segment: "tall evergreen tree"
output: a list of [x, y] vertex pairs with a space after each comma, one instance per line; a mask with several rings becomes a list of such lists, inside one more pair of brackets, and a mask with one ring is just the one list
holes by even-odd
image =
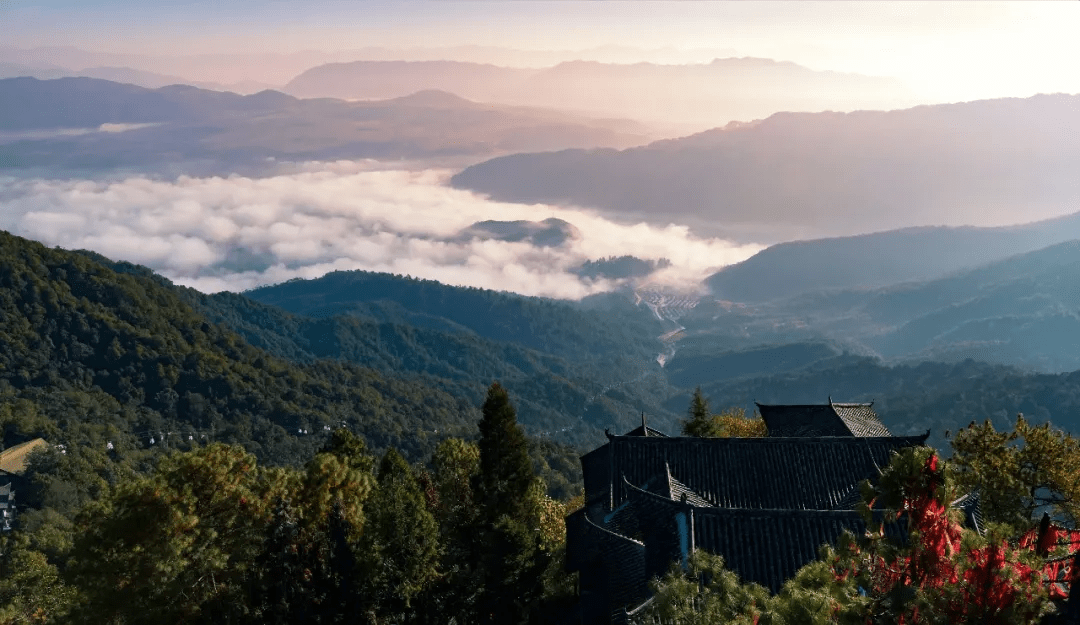
[[489, 387], [479, 426], [480, 473], [476, 477], [474, 489], [480, 508], [473, 547], [484, 584], [477, 606], [477, 621], [484, 623], [523, 623], [540, 600], [543, 592], [542, 575], [551, 558], [540, 548], [540, 534], [531, 525], [535, 504], [532, 487], [535, 480], [524, 433], [516, 419], [516, 413], [504, 388], [496, 382]]
[[712, 426], [711, 417], [708, 401], [704, 396], [699, 385], [695, 390], [688, 411], [689, 419], [682, 422], [682, 433], [687, 436], [706, 437], [711, 435]]
[[527, 509], [527, 495], [535, 477], [529, 455], [526, 437], [516, 418], [516, 411], [509, 399], [508, 393], [497, 381], [488, 388], [486, 400], [482, 407], [482, 418], [479, 424], [480, 473], [475, 487], [477, 498], [489, 521], [494, 521], [502, 514], [514, 519], [522, 519]]

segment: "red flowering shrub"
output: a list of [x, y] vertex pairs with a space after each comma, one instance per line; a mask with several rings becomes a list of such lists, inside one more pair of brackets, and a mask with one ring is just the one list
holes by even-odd
[[[853, 579], [870, 603], [860, 602], [866, 623], [994, 623], [1009, 624], [1034, 622], [1054, 609], [1049, 597], [1062, 598], [1068, 591], [1066, 584], [1049, 582], [1069, 580], [1071, 557], [1046, 560], [1040, 555], [1052, 551], [1066, 532], [1059, 529], [1025, 536], [1013, 544], [1006, 539], [1004, 527], [994, 527], [985, 538], [962, 527], [948, 507], [953, 494], [936, 453], [928, 448], [914, 448], [899, 454], [884, 472], [877, 488], [866, 487], [867, 502], [863, 510], [869, 530], [863, 537], [850, 536], [839, 544], [831, 560], [835, 580], [841, 584]], [[1057, 551], [1070, 552], [1076, 548], [1068, 544]], [[844, 610], [838, 601], [837, 612]], [[1074, 533], [1068, 532], [1069, 543]]]

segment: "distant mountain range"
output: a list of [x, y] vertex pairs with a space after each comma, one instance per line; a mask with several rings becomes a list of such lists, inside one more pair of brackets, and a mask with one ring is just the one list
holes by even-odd
[[787, 242], [771, 246], [742, 262], [728, 266], [707, 279], [706, 283], [717, 298], [745, 302], [761, 302], [814, 291], [883, 286], [903, 282], [933, 279], [964, 269], [968, 269], [1080, 237], [1080, 212], [1071, 215], [1015, 226], [988, 228], [960, 227], [936, 227], [910, 228], [855, 236]]
[[248, 95], [272, 88], [274, 85], [252, 81], [229, 83], [193, 80], [184, 77], [128, 67], [118, 66], [87, 67], [82, 69], [73, 69], [42, 63], [30, 65], [0, 61], [0, 78], [32, 77], [42, 80], [77, 77], [94, 78], [129, 84], [152, 89], [179, 84], [220, 91], [229, 91], [244, 95]]
[[[1080, 369], [1080, 304], [1080, 244], [1076, 239], [929, 280], [904, 282], [876, 288], [813, 290], [783, 299], [737, 305], [721, 300], [705, 300], [679, 321], [686, 327], [686, 336], [671, 366], [676, 370], [687, 367], [678, 360], [697, 353], [698, 360], [714, 360], [728, 353], [763, 344], [784, 344], [827, 340], [837, 346], [836, 353], [846, 352], [886, 359], [891, 362], [928, 360], [954, 362], [969, 358], [1047, 372], [1062, 372]], [[772, 260], [809, 263], [809, 255], [777, 254]], [[749, 283], [749, 269], [743, 277]]]
[[[268, 88], [278, 88], [307, 69], [323, 64], [356, 61], [429, 61], [446, 60], [476, 63], [497, 63], [512, 67], [548, 67], [564, 62], [582, 59], [614, 63], [633, 63], [648, 59], [660, 63], [699, 63], [706, 59], [736, 56], [737, 52], [730, 48], [689, 49], [668, 47], [647, 49], [631, 46], [606, 45], [582, 50], [535, 50], [475, 45], [397, 48], [373, 46], [331, 52], [312, 50], [288, 53], [205, 53], [194, 50], [187, 54], [169, 56], [97, 52], [70, 46], [47, 46], [23, 49], [0, 44], [0, 77], [30, 76], [45, 78], [86, 75], [87, 68], [125, 68], [151, 74], [183, 77], [180, 83], [198, 85], [211, 83], [228, 86], [228, 90], [250, 94]], [[24, 73], [3, 74], [5, 65], [24, 67]], [[59, 70], [67, 73], [44, 75], [34, 72], [44, 70]], [[241, 91], [246, 85], [257, 85], [253, 90]], [[135, 82], [140, 86], [155, 87], [160, 85]]]
[[[468, 158], [474, 161], [485, 156], [516, 151], [558, 149], [568, 146], [627, 146], [648, 142], [648, 131], [634, 121], [594, 120], [548, 110], [480, 105], [446, 93], [427, 91], [388, 101], [353, 103], [330, 99], [302, 100], [279, 92], [265, 91], [247, 96], [177, 85], [153, 89], [89, 78], [46, 80], [16, 78], [0, 80], [0, 163], [6, 168], [106, 169], [120, 167], [174, 166], [184, 162], [206, 163], [211, 173], [220, 173], [222, 163], [229, 167], [258, 167], [273, 159], [294, 161], [351, 158], [409, 159]], [[97, 132], [103, 124], [112, 125], [113, 132]]]
[[915, 102], [902, 84], [893, 79], [813, 70], [792, 63], [756, 58], [725, 58], [702, 64], [665, 65], [649, 63], [620, 64], [585, 61], [569, 61], [541, 69], [515, 68], [456, 61], [360, 61], [324, 64], [307, 70], [290, 81], [282, 90], [299, 97], [335, 97], [351, 99], [383, 99], [429, 88], [449, 91], [469, 99], [486, 102], [549, 107], [693, 127], [699, 129], [721, 126], [731, 121], [758, 119], [778, 111], [852, 110], [862, 108], [894, 108]]
[[870, 232], [922, 225], [1000, 225], [1050, 217], [1075, 211], [1080, 199], [1080, 180], [1073, 171], [1080, 160], [1080, 135], [1073, 132], [1080, 96], [1045, 95], [1022, 99], [1000, 99], [881, 112], [825, 113], [779, 113], [757, 123], [739, 125], [625, 150], [577, 150], [501, 157], [469, 167], [455, 176], [451, 184], [506, 201], [569, 204], [592, 207], [627, 220], [691, 224], [696, 231], [763, 243]]

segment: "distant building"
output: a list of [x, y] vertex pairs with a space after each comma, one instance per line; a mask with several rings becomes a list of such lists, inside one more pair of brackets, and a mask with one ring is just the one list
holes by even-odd
[[720, 555], [743, 581], [756, 582], [775, 592], [801, 567], [815, 559], [820, 545], [833, 542], [847, 529], [860, 534], [866, 527], [855, 507], [860, 500], [859, 484], [866, 479], [875, 480], [895, 451], [925, 443], [928, 433], [917, 436], [892, 436], [869, 405], [829, 402], [824, 405], [758, 406], [770, 434], [762, 438], [713, 438], [669, 437], [645, 424], [622, 436], [608, 435], [609, 442], [581, 457], [585, 489], [585, 506], [567, 517], [567, 569], [578, 572], [582, 623], [620, 623], [649, 597], [648, 580], [665, 575], [674, 561], [684, 561], [696, 548]]
[[11, 447], [0, 452], [0, 530], [7, 531], [12, 529], [16, 519], [17, 509], [15, 503], [16, 490], [22, 487], [23, 481], [21, 477], [27, 466], [27, 459], [30, 453], [47, 445], [44, 439], [38, 438]]

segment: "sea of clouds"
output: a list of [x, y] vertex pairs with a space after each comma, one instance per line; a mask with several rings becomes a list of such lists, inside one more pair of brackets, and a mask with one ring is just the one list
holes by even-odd
[[[286, 173], [265, 177], [182, 177], [166, 180], [137, 176], [113, 180], [0, 179], [0, 229], [66, 249], [90, 249], [111, 258], [145, 265], [177, 283], [206, 292], [239, 291], [296, 278], [314, 278], [335, 270], [363, 269], [433, 279], [444, 283], [511, 291], [523, 294], [574, 299], [619, 286], [615, 281], [583, 279], [571, 271], [586, 260], [626, 255], [647, 259], [669, 258], [671, 265], [649, 279], [676, 285], [692, 285], [723, 266], [743, 260], [761, 249], [759, 245], [737, 245], [724, 240], [698, 237], [683, 225], [620, 224], [583, 209], [495, 202], [445, 185], [452, 171], [392, 169], [369, 160], [303, 164]], [[479, 221], [542, 220], [553, 217], [569, 222], [580, 233], [557, 246], [458, 236], [462, 230]]]

